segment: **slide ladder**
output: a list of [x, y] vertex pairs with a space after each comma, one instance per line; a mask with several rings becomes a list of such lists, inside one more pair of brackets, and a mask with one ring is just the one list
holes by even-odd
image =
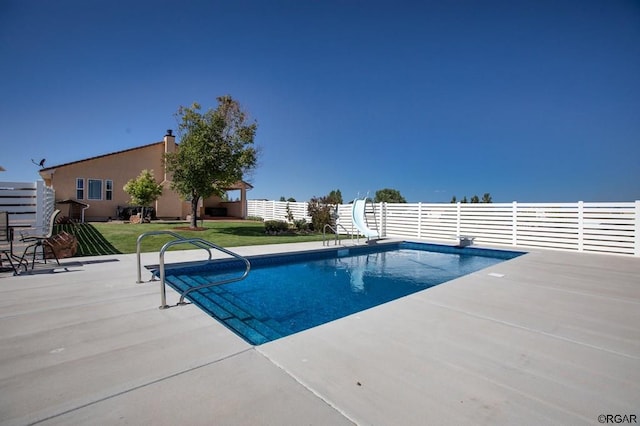
[[375, 211], [374, 211], [375, 229], [370, 228], [366, 215], [367, 199], [371, 204], [372, 210], [374, 210], [373, 204], [366, 196], [365, 198], [361, 199], [356, 198], [353, 203], [352, 212], [352, 216], [353, 224], [362, 235], [366, 237], [368, 241], [372, 239], [379, 239], [380, 235], [377, 224], [377, 219], [375, 219]]

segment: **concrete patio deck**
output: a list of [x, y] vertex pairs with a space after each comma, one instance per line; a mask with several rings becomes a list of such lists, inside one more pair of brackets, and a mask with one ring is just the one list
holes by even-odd
[[[482, 424], [600, 424], [609, 415], [640, 419], [640, 258], [584, 254], [530, 249], [528, 254], [447, 283], [295, 335], [253, 347], [192, 305], [160, 310], [158, 282], [136, 284], [135, 254], [64, 260], [69, 269], [14, 277], [4, 274], [0, 280], [0, 425], [54, 424], [323, 425], [360, 424], [392, 425], [435, 424], [475, 425]], [[319, 248], [321, 243], [234, 248], [242, 255]], [[168, 261], [188, 260], [202, 256], [195, 251], [169, 252]], [[143, 254], [143, 264], [158, 263], [157, 254]], [[174, 305], [178, 296], [168, 289], [168, 302]]]

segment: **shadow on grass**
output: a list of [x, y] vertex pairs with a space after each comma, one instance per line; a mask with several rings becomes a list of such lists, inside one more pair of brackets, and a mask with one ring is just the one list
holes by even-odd
[[75, 236], [78, 242], [76, 257], [87, 256], [95, 256], [117, 254], [122, 254], [108, 241], [104, 237], [97, 229], [90, 224], [85, 223], [83, 224], [61, 224], [55, 225], [54, 232], [59, 233], [63, 231]]
[[271, 237], [275, 238], [280, 237], [292, 237], [304, 235], [315, 235], [311, 233], [305, 234], [298, 233], [294, 231], [290, 231], [284, 232], [277, 234], [267, 234], [263, 225], [258, 225], [256, 226], [232, 227], [217, 229], [216, 228], [216, 232], [223, 234], [238, 236], [243, 237]]
[[253, 226], [242, 226], [234, 227], [232, 226], [216, 229], [216, 232], [223, 234], [245, 237], [255, 237], [266, 236], [265, 229], [263, 225], [257, 225]]

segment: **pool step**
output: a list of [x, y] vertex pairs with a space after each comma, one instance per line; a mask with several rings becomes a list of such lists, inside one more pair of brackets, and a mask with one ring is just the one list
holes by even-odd
[[[218, 286], [212, 286], [189, 294], [188, 298], [196, 304], [210, 313], [253, 344], [261, 344], [281, 337], [287, 333], [278, 322], [267, 318], [264, 314], [259, 313], [254, 317], [248, 312], [253, 309], [240, 299]], [[204, 277], [180, 275], [167, 277], [167, 282], [178, 290], [182, 291], [208, 283]]]
[[[280, 323], [272, 319], [265, 313], [261, 310], [259, 310], [254, 307], [249, 305], [241, 299], [233, 294], [225, 290], [223, 286], [214, 286], [209, 289], [215, 289], [219, 296], [222, 297], [245, 312], [251, 312], [254, 318], [266, 324], [270, 328], [281, 334], [290, 334], [288, 330], [283, 330]], [[207, 281], [200, 277], [194, 277], [195, 280], [202, 284], [208, 283]]]
[[[220, 296], [222, 292], [221, 289], [217, 289], [213, 286], [189, 294], [188, 297], [195, 300], [207, 299], [211, 303], [220, 307], [229, 314], [221, 318], [222, 319], [233, 317], [243, 320], [253, 317], [252, 315], [229, 301], [225, 298]], [[191, 284], [191, 287], [196, 287], [203, 284], [202, 280], [197, 277], [191, 277], [182, 275], [178, 277], [187, 284]]]
[[257, 345], [268, 342], [270, 339], [245, 323], [235, 318], [233, 318], [224, 321], [228, 326], [246, 338], [251, 343]]
[[[192, 293], [187, 297], [207, 311], [212, 313], [215, 317], [221, 320], [226, 320], [234, 317], [234, 313], [229, 311], [226, 306], [221, 305], [214, 300], [208, 297], [197, 297], [196, 294]], [[175, 286], [178, 290], [183, 291], [201, 285], [199, 282], [191, 277], [184, 275], [176, 276], [167, 277], [167, 281], [170, 285]]]

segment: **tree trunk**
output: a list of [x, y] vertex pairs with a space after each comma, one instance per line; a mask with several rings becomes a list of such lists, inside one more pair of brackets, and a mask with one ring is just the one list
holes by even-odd
[[190, 227], [194, 229], [197, 228], [197, 214], [199, 198], [194, 196], [191, 200], [191, 220]]

